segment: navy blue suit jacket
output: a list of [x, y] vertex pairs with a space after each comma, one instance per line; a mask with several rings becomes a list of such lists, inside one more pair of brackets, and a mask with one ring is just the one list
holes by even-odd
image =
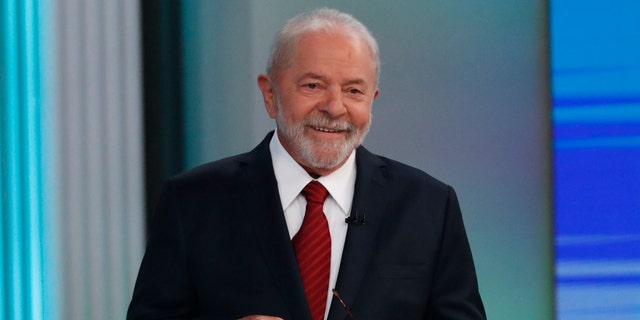
[[[309, 320], [310, 316], [279, 197], [268, 145], [273, 132], [260, 145], [248, 153], [204, 165], [170, 179], [167, 183], [155, 218], [128, 312], [128, 319], [234, 319], [253, 314], [277, 316], [287, 320]], [[421, 171], [369, 152], [361, 146], [356, 152], [357, 175], [352, 210], [365, 218], [364, 225], [349, 225], [336, 288], [355, 318], [362, 320], [389, 319], [486, 319], [478, 288], [475, 270], [457, 199], [453, 189]], [[334, 297], [330, 307], [329, 319], [348, 319], [345, 311]]]

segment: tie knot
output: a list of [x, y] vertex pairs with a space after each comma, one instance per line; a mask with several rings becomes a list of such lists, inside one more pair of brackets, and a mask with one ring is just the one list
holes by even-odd
[[313, 202], [323, 204], [328, 194], [328, 192], [322, 184], [317, 181], [312, 181], [304, 187], [301, 193], [305, 198], [309, 202]]

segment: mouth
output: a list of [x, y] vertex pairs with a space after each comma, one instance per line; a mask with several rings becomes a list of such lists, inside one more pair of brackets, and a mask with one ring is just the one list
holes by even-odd
[[346, 131], [343, 129], [335, 129], [320, 127], [315, 126], [311, 126], [311, 128], [317, 131], [328, 133], [338, 133]]

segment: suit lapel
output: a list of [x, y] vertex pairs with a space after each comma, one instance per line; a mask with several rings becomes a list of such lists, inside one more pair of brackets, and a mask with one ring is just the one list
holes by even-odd
[[[357, 303], [357, 295], [372, 259], [378, 232], [382, 222], [382, 215], [385, 205], [385, 190], [386, 180], [383, 174], [384, 161], [359, 146], [356, 156], [357, 176], [355, 186], [354, 200], [352, 206], [352, 213], [358, 212], [359, 216], [365, 215], [365, 225], [350, 224], [348, 229], [339, 272], [336, 288], [340, 296], [347, 306], [350, 307]], [[346, 319], [346, 313], [335, 297], [331, 304], [329, 319]]]
[[[245, 168], [239, 170], [238, 185], [248, 197], [243, 202], [246, 211], [252, 217], [250, 220], [260, 249], [282, 297], [290, 312], [292, 319], [311, 319], [293, 250], [288, 233], [280, 200], [268, 146], [273, 133], [270, 133], [260, 145], [247, 155], [242, 164]], [[372, 259], [378, 232], [382, 222], [382, 215], [385, 205], [384, 197], [386, 182], [384, 175], [384, 162], [378, 157], [359, 146], [356, 157], [357, 174], [352, 212], [356, 211], [361, 215], [365, 214], [366, 220], [364, 225], [349, 225], [347, 234], [336, 289], [347, 306], [353, 306], [357, 301], [357, 295]], [[346, 319], [346, 313], [334, 297], [330, 307], [329, 319]]]
[[307, 305], [303, 287], [300, 279], [294, 252], [291, 244], [284, 217], [268, 147], [272, 133], [270, 133], [261, 144], [248, 154], [243, 164], [245, 168], [241, 169], [238, 181], [239, 186], [247, 196], [243, 201], [247, 215], [251, 215], [251, 223], [264, 259], [272, 275], [281, 295], [291, 314], [292, 319], [311, 319]]

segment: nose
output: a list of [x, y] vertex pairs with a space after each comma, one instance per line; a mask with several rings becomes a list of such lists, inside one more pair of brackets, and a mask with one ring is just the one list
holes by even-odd
[[341, 116], [347, 112], [347, 108], [345, 104], [343, 99], [342, 92], [339, 88], [333, 88], [326, 91], [326, 99], [319, 105], [319, 110], [324, 112], [333, 118], [336, 118]]

